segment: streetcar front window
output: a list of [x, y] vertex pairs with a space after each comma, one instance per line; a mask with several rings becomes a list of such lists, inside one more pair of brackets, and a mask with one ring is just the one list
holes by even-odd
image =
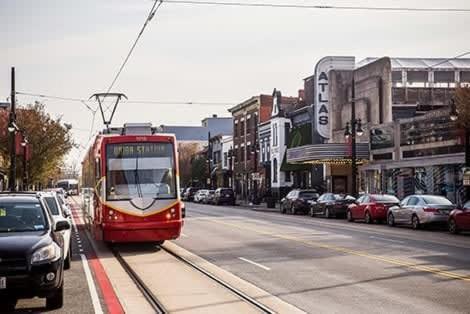
[[111, 144], [107, 146], [107, 165], [106, 192], [108, 200], [130, 200], [136, 198], [150, 198], [163, 199], [176, 198], [176, 187], [175, 166], [173, 147], [172, 143], [127, 143], [125, 144]]

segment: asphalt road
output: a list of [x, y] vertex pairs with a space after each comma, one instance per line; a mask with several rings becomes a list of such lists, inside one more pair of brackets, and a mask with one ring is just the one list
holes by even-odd
[[349, 223], [342, 220], [283, 215], [276, 212], [255, 211], [238, 207], [211, 206], [188, 203], [186, 220], [182, 235], [177, 244], [309, 313], [470, 313], [470, 235], [454, 236], [441, 231], [415, 231], [408, 228], [391, 228], [385, 225], [367, 225], [360, 223]]

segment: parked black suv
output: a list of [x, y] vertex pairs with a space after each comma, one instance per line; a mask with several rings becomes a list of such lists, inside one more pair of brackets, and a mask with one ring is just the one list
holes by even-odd
[[43, 207], [37, 195], [33, 194], [0, 194], [0, 300], [1, 310], [9, 311], [14, 309], [18, 299], [38, 297], [46, 298], [46, 308], [51, 309], [61, 308], [63, 304], [64, 242], [60, 231], [70, 229], [70, 224], [66, 221], [59, 221], [55, 223], [47, 209]]
[[233, 190], [230, 188], [219, 188], [215, 190], [215, 191], [213, 199], [213, 203], [216, 205], [227, 204], [231, 205], [235, 205], [235, 196]]

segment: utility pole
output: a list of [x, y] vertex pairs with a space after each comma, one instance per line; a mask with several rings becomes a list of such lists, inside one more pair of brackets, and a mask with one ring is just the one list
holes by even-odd
[[356, 157], [357, 159], [356, 150], [356, 123], [355, 100], [355, 85], [354, 70], [352, 73], [351, 104], [351, 142], [352, 148], [351, 146], [352, 155], [351, 159], [352, 177], [352, 196], [357, 198], [357, 168]]
[[211, 171], [211, 157], [212, 153], [211, 148], [211, 135], [209, 131], [208, 133], [208, 148], [207, 155], [208, 173], [208, 178], [207, 185], [208, 183], [208, 187], [210, 190], [212, 186]]
[[16, 133], [17, 129], [16, 124], [16, 100], [15, 77], [15, 69], [13, 66], [11, 69], [11, 105], [10, 112], [8, 129], [10, 137], [10, 164], [9, 183], [9, 187], [10, 191], [16, 191]]

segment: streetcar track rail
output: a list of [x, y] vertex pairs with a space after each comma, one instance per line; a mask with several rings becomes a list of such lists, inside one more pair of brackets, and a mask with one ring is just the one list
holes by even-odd
[[185, 264], [190, 267], [196, 270], [217, 283], [230, 291], [244, 301], [250, 304], [259, 310], [263, 313], [270, 314], [277, 313], [266, 306], [250, 296], [215, 276], [201, 267], [171, 250], [163, 246], [160, 246], [161, 249]]
[[162, 314], [166, 314], [168, 312], [158, 299], [152, 292], [150, 288], [146, 285], [140, 277], [125, 260], [118, 251], [115, 247], [111, 246], [110, 248], [117, 260], [126, 272], [137, 287], [142, 293], [144, 297], [155, 311], [155, 313]]

